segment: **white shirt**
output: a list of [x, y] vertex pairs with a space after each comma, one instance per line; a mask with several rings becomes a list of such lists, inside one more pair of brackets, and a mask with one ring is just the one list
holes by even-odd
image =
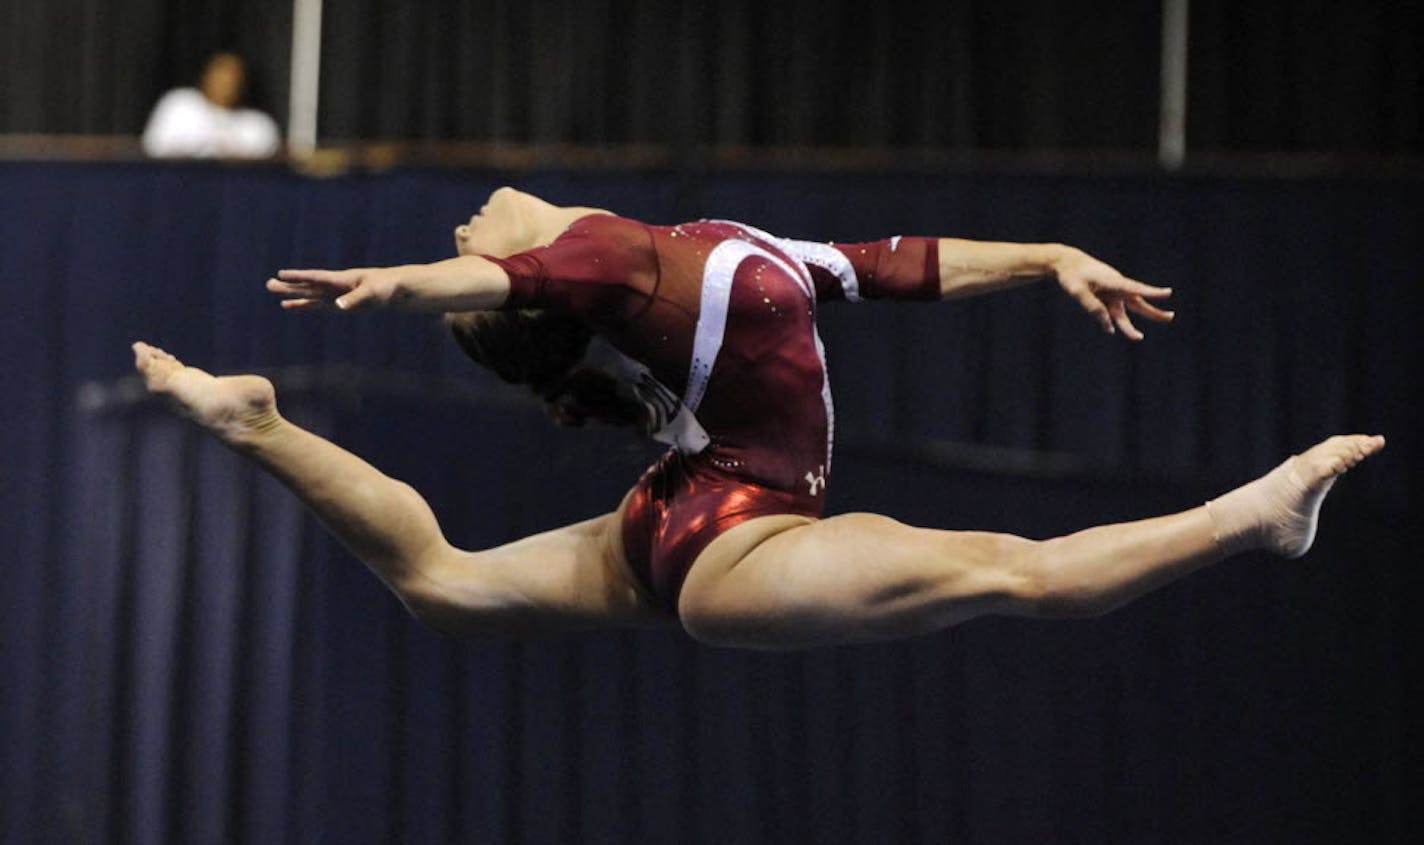
[[179, 88], [168, 92], [155, 105], [142, 138], [143, 149], [151, 157], [246, 158], [265, 158], [275, 154], [279, 147], [279, 134], [275, 122], [264, 113], [250, 109], [225, 109], [210, 102], [196, 88]]

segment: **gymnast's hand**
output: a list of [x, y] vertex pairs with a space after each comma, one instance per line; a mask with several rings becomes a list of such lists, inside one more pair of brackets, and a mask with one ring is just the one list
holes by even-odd
[[1125, 337], [1134, 341], [1142, 340], [1143, 335], [1132, 322], [1128, 312], [1133, 312], [1155, 322], [1170, 322], [1174, 317], [1174, 312], [1161, 309], [1147, 300], [1161, 300], [1171, 295], [1171, 288], [1151, 286], [1126, 277], [1114, 268], [1078, 249], [1070, 247], [1051, 265], [1061, 288], [1072, 297], [1110, 334], [1119, 328]]
[[278, 271], [277, 277], [268, 279], [266, 283], [267, 290], [281, 297], [281, 306], [286, 309], [335, 308], [346, 310], [358, 307], [375, 307], [391, 304], [393, 299], [398, 299], [399, 283], [398, 268], [356, 268], [343, 270], [303, 269], [285, 269]]

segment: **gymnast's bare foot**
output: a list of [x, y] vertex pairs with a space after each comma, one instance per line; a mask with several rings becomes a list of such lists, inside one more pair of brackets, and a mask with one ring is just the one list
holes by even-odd
[[275, 392], [270, 380], [254, 375], [215, 377], [202, 370], [187, 366], [166, 351], [138, 341], [132, 347], [135, 354], [135, 368], [144, 378], [148, 392], [167, 398], [180, 414], [192, 420], [226, 443], [240, 445], [252, 436], [270, 428], [280, 421], [275, 404]]
[[1289, 459], [1263, 477], [1208, 503], [1207, 509], [1212, 519], [1218, 544], [1228, 552], [1262, 547], [1288, 558], [1297, 558], [1305, 554], [1313, 543], [1321, 504], [1336, 479], [1385, 446], [1383, 436], [1340, 435], [1332, 437]]

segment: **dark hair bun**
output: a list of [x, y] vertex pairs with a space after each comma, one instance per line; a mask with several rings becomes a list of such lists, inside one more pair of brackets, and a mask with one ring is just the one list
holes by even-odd
[[590, 419], [613, 425], [646, 428], [649, 412], [633, 391], [605, 369], [579, 366], [592, 337], [592, 331], [575, 317], [548, 310], [469, 312], [445, 315], [453, 338], [471, 359], [489, 369], [508, 384], [525, 385], [539, 395], [554, 418], [565, 425], [580, 426]]
[[628, 386], [604, 369], [590, 367], [578, 367], [564, 379], [556, 395], [546, 396], [551, 414], [563, 424], [579, 427], [589, 419], [620, 427], [647, 428], [648, 410]]

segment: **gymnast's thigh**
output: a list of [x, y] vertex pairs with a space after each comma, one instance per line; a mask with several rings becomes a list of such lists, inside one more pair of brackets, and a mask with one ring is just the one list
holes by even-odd
[[982, 614], [1009, 611], [1032, 590], [1019, 573], [1027, 570], [1015, 564], [1033, 554], [1035, 543], [1011, 535], [916, 528], [877, 514], [852, 513], [819, 520], [791, 516], [765, 517], [741, 524], [711, 543], [689, 571], [679, 603], [679, 620], [697, 638], [723, 644], [773, 648], [878, 640], [932, 631]]
[[414, 613], [432, 627], [452, 635], [495, 636], [608, 627], [639, 627], [668, 620], [666, 612], [659, 610], [635, 579], [627, 562], [622, 540], [623, 504], [618, 511], [527, 537], [495, 548], [473, 552], [450, 549], [436, 566], [431, 567], [427, 584], [406, 599]]

